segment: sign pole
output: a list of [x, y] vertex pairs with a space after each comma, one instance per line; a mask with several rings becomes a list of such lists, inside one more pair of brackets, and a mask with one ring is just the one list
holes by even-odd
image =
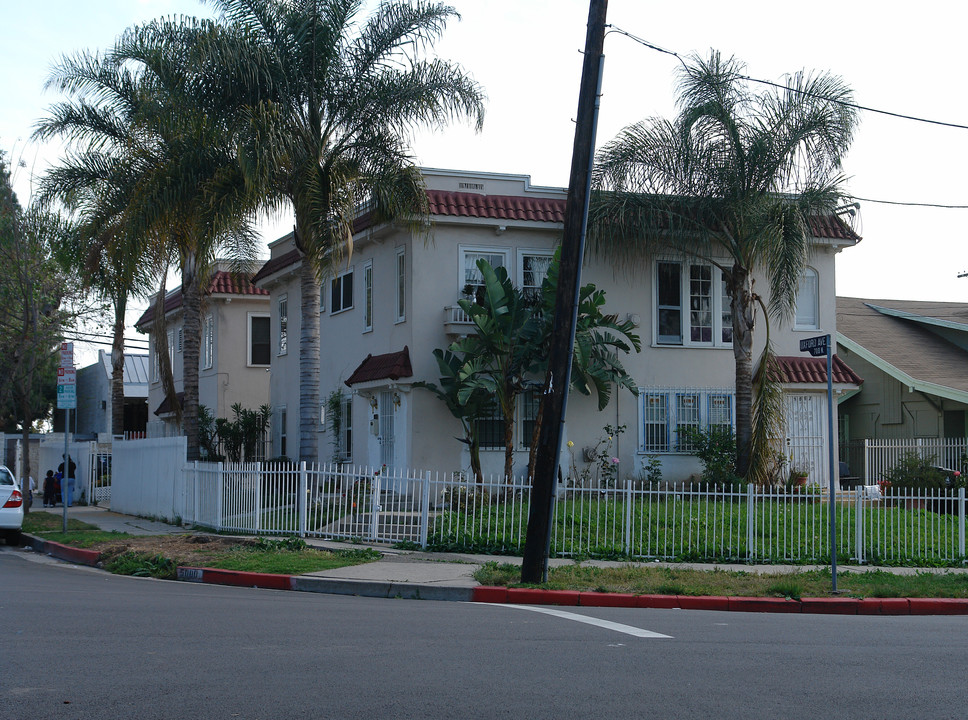
[[67, 476], [69, 469], [68, 453], [69, 449], [69, 431], [70, 409], [65, 408], [64, 452], [63, 459], [64, 457], [63, 465], [64, 469], [61, 480], [61, 490], [63, 525], [63, 532], [67, 534], [68, 524], [67, 500], [69, 489], [69, 484]]
[[832, 592], [837, 593], [837, 558], [836, 535], [835, 478], [836, 469], [834, 443], [832, 368], [833, 339], [831, 334], [821, 336], [800, 340], [800, 352], [809, 352], [812, 357], [826, 356], [826, 363], [828, 424], [828, 446], [829, 466], [828, 471], [829, 503], [829, 536], [831, 563]]
[[68, 516], [67, 509], [69, 500], [70, 486], [69, 480], [70, 468], [69, 443], [70, 410], [76, 408], [76, 372], [73, 360], [73, 343], [63, 342], [60, 349], [60, 365], [57, 372], [57, 407], [65, 411], [63, 469], [61, 480], [61, 491], [63, 522], [63, 532], [67, 533]]
[[836, 540], [835, 473], [834, 437], [832, 371], [832, 337], [827, 334], [826, 351], [826, 361], [828, 420], [829, 475], [829, 515], [832, 592], [837, 593], [837, 551]]

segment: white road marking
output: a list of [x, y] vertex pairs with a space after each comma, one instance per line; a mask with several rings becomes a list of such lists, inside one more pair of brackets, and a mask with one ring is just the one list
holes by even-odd
[[641, 638], [660, 638], [673, 639], [670, 636], [622, 624], [569, 612], [542, 607], [525, 605], [507, 604], [489, 604], [495, 607], [505, 607], [536, 612], [591, 625]]

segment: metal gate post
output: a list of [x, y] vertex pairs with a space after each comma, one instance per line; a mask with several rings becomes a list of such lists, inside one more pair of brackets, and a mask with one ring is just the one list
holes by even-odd
[[223, 527], [223, 482], [224, 484], [223, 470], [224, 466], [222, 462], [217, 463], [216, 488], [216, 529], [221, 531]]
[[300, 462], [299, 483], [297, 490], [298, 533], [299, 537], [306, 537], [308, 502], [308, 474], [306, 462]]
[[747, 560], [753, 561], [755, 555], [755, 531], [754, 492], [752, 484], [747, 484], [746, 492], [747, 498]]
[[255, 462], [255, 496], [254, 500], [255, 516], [255, 530], [258, 534], [263, 528], [262, 513], [262, 490], [263, 468], [261, 462]]
[[371, 506], [370, 541], [377, 541], [379, 525], [380, 499], [381, 491], [381, 471], [377, 471], [372, 476], [373, 480], [371, 484]]
[[865, 563], [864, 552], [864, 538], [865, 528], [863, 515], [864, 507], [863, 488], [855, 488], [855, 553], [858, 564]]
[[427, 548], [429, 529], [430, 482], [430, 471], [421, 472], [421, 479], [422, 483], [421, 487], [422, 495], [421, 511], [420, 530], [420, 544], [422, 548]]
[[961, 487], [958, 492], [959, 512], [959, 556], [965, 558], [966, 524], [965, 502], [966, 498], [965, 488]]
[[[195, 460], [193, 463], [193, 505], [191, 517], [186, 519], [192, 524], [196, 524], [199, 519], [199, 497], [200, 493], [199, 482], [199, 461]], [[113, 456], [112, 458], [112, 465], [113, 463]]]
[[632, 535], [632, 513], [633, 491], [633, 481], [629, 478], [626, 482], [623, 540], [624, 551], [627, 557], [631, 557]]

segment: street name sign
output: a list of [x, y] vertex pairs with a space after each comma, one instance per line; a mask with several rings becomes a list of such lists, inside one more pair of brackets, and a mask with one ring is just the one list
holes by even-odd
[[799, 347], [801, 352], [809, 352], [811, 356], [818, 357], [825, 356], [828, 351], [828, 341], [829, 335], [824, 335], [800, 340]]

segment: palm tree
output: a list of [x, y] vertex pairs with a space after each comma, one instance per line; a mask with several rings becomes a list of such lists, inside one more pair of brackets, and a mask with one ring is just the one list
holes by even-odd
[[[788, 317], [795, 306], [799, 280], [810, 251], [811, 217], [832, 214], [843, 199], [841, 161], [851, 142], [857, 119], [850, 90], [836, 75], [798, 73], [789, 77], [784, 86], [771, 86], [760, 92], [752, 91], [743, 65], [734, 58], [723, 60], [717, 51], [705, 59], [694, 55], [679, 73], [678, 116], [672, 121], [652, 119], [629, 126], [599, 151], [595, 179], [598, 192], [589, 223], [589, 239], [596, 252], [617, 261], [653, 256], [658, 252], [675, 252], [716, 265], [721, 270], [730, 302], [736, 390], [737, 474], [749, 476], [754, 433], [752, 344], [758, 304], [768, 316]], [[770, 284], [769, 310], [753, 286], [755, 271], [764, 272]]]
[[222, 60], [226, 94], [245, 101], [249, 130], [244, 164], [250, 186], [260, 195], [262, 209], [277, 211], [291, 206], [295, 213], [295, 240], [303, 258], [301, 269], [300, 402], [300, 460], [314, 463], [317, 455], [316, 425], [319, 411], [319, 318], [321, 277], [351, 249], [352, 227], [364, 206], [373, 212], [375, 221], [406, 220], [416, 227], [428, 208], [422, 182], [405, 140], [417, 125], [441, 126], [455, 117], [470, 116], [479, 128], [483, 118], [483, 93], [477, 84], [458, 67], [442, 60], [421, 58], [457, 13], [446, 5], [421, 1], [383, 1], [365, 22], [356, 21], [363, 4], [358, 0], [210, 0], [233, 33], [226, 44], [212, 51]]
[[[62, 135], [82, 148], [65, 173], [73, 174], [77, 192], [94, 193], [98, 222], [91, 227], [108, 231], [107, 218], [115, 222], [110, 252], [122, 251], [116, 241], [143, 238], [144, 245], [127, 246], [149, 248], [150, 256], [161, 264], [173, 258], [181, 267], [184, 321], [184, 391], [183, 424], [190, 459], [198, 458], [198, 373], [199, 369], [201, 298], [217, 254], [227, 253], [244, 267], [256, 257], [256, 238], [251, 229], [252, 203], [246, 194], [234, 141], [237, 118], [221, 93], [208, 47], [221, 41], [222, 29], [211, 23], [189, 19], [161, 20], [128, 30], [106, 56], [86, 54], [66, 58], [54, 71], [48, 84], [73, 95], [72, 100], [55, 106], [50, 119], [39, 124], [40, 136]], [[107, 165], [105, 173], [83, 175], [90, 163]], [[111, 204], [107, 198], [112, 190], [124, 201]], [[65, 178], [60, 190], [72, 190]]]

